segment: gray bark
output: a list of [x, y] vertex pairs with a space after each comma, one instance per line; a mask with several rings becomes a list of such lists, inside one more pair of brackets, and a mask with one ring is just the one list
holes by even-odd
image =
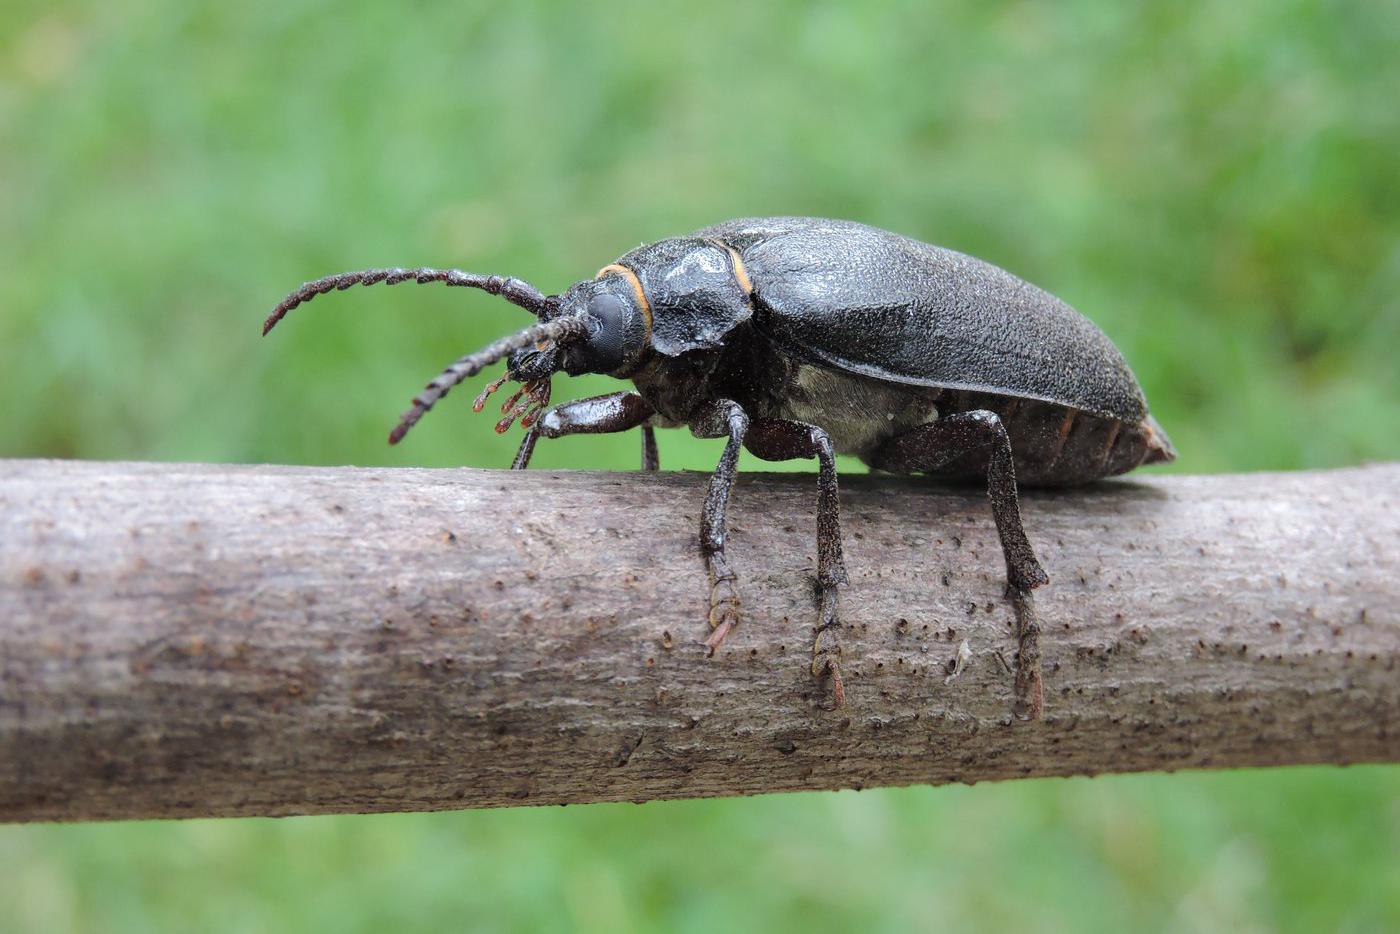
[[[847, 476], [841, 498], [850, 584], [842, 596], [847, 706], [833, 712], [808, 672], [814, 602], [814, 476], [743, 475], [733, 499], [729, 548], [747, 616], [713, 659], [704, 652], [707, 583], [696, 540], [705, 476], [0, 461], [0, 821], [356, 812], [667, 798], [1144, 770], [1400, 760], [1400, 464], [1313, 473], [1152, 477], [1072, 491], [1027, 491], [1022, 502], [1028, 531], [1053, 581], [1037, 593], [1045, 703], [1043, 720], [1013, 718], [1014, 612], [1003, 596], [1004, 568], [984, 495], [903, 478]], [[949, 678], [964, 641], [971, 653]]]

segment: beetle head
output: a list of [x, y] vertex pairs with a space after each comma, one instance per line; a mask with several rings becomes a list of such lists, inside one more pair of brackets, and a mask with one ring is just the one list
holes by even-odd
[[577, 283], [560, 296], [546, 296], [522, 280], [437, 269], [381, 269], [335, 275], [309, 282], [283, 300], [263, 324], [266, 335], [289, 311], [319, 295], [360, 285], [437, 282], [480, 289], [501, 296], [530, 311], [538, 318], [537, 323], [454, 362], [420, 392], [389, 436], [396, 444], [429, 409], [454, 386], [502, 358], [508, 361], [506, 375], [489, 385], [473, 406], [480, 412], [488, 396], [510, 378], [523, 386], [502, 408], [506, 416], [496, 427], [504, 432], [518, 417], [527, 428], [549, 401], [549, 377], [561, 370], [573, 376], [591, 372], [622, 377], [638, 369], [649, 348], [650, 313], [635, 276], [621, 266], [606, 267], [597, 279]]
[[[635, 371], [644, 359], [649, 346], [649, 316], [630, 280], [620, 273], [608, 273], [600, 278], [577, 283], [559, 297], [558, 312], [559, 317], [573, 316], [583, 322], [586, 329], [581, 337], [570, 341], [556, 342], [557, 368], [572, 376], [590, 373], [624, 377]], [[526, 366], [527, 362], [523, 356], [519, 363]]]
[[648, 350], [649, 312], [630, 279], [606, 269], [599, 279], [578, 282], [563, 295], [551, 300], [541, 317], [547, 322], [575, 322], [578, 330], [513, 350], [509, 355], [506, 374], [486, 387], [474, 402], [473, 410], [482, 411], [488, 398], [508, 379], [523, 384], [500, 408], [504, 417], [495, 425], [498, 433], [506, 432], [516, 420], [528, 429], [550, 404], [550, 377], [561, 370], [572, 376], [594, 373], [623, 377], [635, 371]]

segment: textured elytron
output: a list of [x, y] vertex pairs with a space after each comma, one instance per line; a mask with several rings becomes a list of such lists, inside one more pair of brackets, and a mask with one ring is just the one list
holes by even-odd
[[1093, 323], [1059, 299], [997, 267], [972, 257], [855, 222], [794, 217], [739, 219], [699, 231], [696, 236], [717, 238], [739, 250], [752, 281], [759, 311], [755, 322], [783, 343], [842, 370], [905, 384], [1003, 394], [1045, 401], [1130, 423], [1141, 422], [1148, 410], [1141, 390], [1118, 350]]

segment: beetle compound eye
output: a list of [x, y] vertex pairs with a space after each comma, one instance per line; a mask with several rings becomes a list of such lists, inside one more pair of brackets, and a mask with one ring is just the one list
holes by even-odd
[[597, 359], [598, 369], [608, 372], [621, 364], [625, 351], [626, 326], [629, 312], [620, 299], [611, 294], [602, 294], [590, 304], [589, 313], [599, 324], [590, 336], [590, 343]]
[[633, 302], [612, 292], [601, 292], [590, 299], [587, 306], [588, 335], [570, 351], [570, 373], [590, 372], [617, 375], [623, 375], [640, 355], [644, 338], [640, 317]]

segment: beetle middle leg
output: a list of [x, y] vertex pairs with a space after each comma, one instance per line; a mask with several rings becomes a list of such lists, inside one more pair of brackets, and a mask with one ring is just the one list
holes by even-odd
[[886, 442], [870, 461], [876, 468], [898, 472], [933, 471], [965, 455], [987, 451], [988, 493], [1007, 568], [1008, 584], [1007, 594], [1017, 615], [1019, 648], [1016, 678], [1017, 714], [1025, 719], [1038, 719], [1043, 706], [1038, 640], [1039, 632], [1030, 591], [1049, 580], [1034, 553], [1024, 530], [1019, 508], [1012, 450], [1007, 432], [998, 415], [985, 409], [958, 413], [918, 427]]
[[[636, 392], [620, 392], [563, 403], [548, 410], [528, 429], [512, 464], [512, 469], [526, 469], [539, 437], [555, 438], [575, 434], [623, 432], [640, 426], [644, 427], [644, 452], [646, 448], [646, 437], [652, 430], [646, 423], [655, 413], [651, 406]], [[655, 457], [648, 463], [644, 454], [644, 469], [655, 469]], [[655, 444], [653, 436], [650, 443], [653, 455]]]
[[831, 677], [833, 709], [844, 705], [844, 686], [839, 663], [840, 652], [838, 603], [839, 587], [847, 582], [847, 573], [844, 565], [839, 517], [838, 487], [834, 446], [828, 434], [821, 428], [800, 422], [769, 419], [754, 420], [744, 444], [756, 456], [769, 462], [816, 457], [819, 463], [817, 525], [817, 579], [820, 596], [820, 613], [813, 644], [812, 675], [819, 679]]
[[740, 602], [735, 585], [735, 576], [728, 566], [724, 553], [727, 504], [734, 484], [740, 451], [749, 427], [749, 418], [738, 404], [729, 400], [716, 400], [703, 404], [690, 421], [691, 432], [698, 438], [727, 437], [727, 442], [709, 486], [702, 512], [700, 542], [706, 560], [710, 583], [709, 623], [713, 632], [705, 643], [712, 655], [728, 633], [739, 621]]

